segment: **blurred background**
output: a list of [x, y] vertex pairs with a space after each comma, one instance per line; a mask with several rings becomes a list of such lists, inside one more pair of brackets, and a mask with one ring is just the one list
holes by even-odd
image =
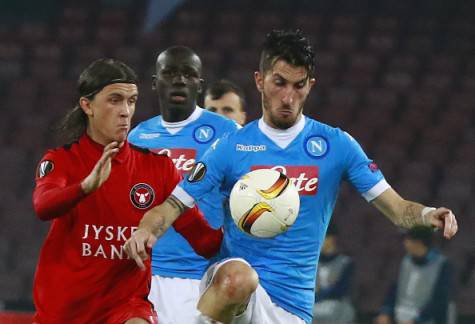
[[[156, 55], [169, 46], [178, 44], [192, 47], [202, 58], [207, 83], [225, 77], [241, 85], [247, 96], [249, 121], [260, 116], [260, 102], [253, 82], [253, 73], [258, 67], [259, 49], [266, 33], [275, 28], [300, 28], [310, 37], [317, 52], [317, 85], [307, 101], [304, 112], [311, 117], [344, 129], [354, 136], [380, 167], [391, 185], [404, 197], [429, 205], [450, 207], [458, 217], [460, 227], [458, 235], [449, 242], [438, 238], [437, 245], [449, 258], [456, 269], [456, 303], [459, 323], [475, 323], [475, 217], [475, 30], [475, 1], [412, 0], [349, 1], [343, 0], [238, 0], [151, 1], [139, 0], [65, 1], [53, 0], [33, 1], [0, 1], [0, 34], [1, 160], [0, 248], [0, 309], [7, 311], [32, 311], [32, 283], [39, 250], [50, 225], [36, 220], [31, 203], [35, 167], [45, 150], [58, 144], [51, 129], [77, 100], [75, 87], [78, 74], [93, 60], [106, 56], [123, 60], [139, 73], [141, 80], [136, 122], [158, 113], [157, 101], [151, 89], [151, 78]], [[341, 231], [340, 246], [355, 259], [356, 267], [354, 300], [361, 323], [366, 323], [381, 305], [388, 285], [395, 280], [403, 252], [402, 233], [362, 199], [353, 189], [344, 185], [333, 217]]]

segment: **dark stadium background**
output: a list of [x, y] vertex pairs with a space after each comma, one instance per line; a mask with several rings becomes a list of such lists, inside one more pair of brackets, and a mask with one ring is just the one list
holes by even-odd
[[[437, 240], [437, 245], [450, 259], [457, 269], [455, 302], [460, 323], [475, 323], [475, 238], [475, 74], [475, 1], [416, 0], [354, 1], [335, 0], [267, 1], [242, 0], [146, 1], [140, 0], [64, 1], [54, 0], [34, 1], [0, 1], [0, 130], [1, 134], [0, 255], [0, 306], [5, 312], [0, 322], [20, 323], [19, 317], [13, 318], [5, 311], [32, 311], [32, 282], [39, 250], [50, 225], [36, 219], [32, 209], [31, 198], [36, 163], [46, 149], [58, 144], [50, 129], [73, 104], [78, 73], [96, 58], [107, 56], [123, 60], [136, 69], [141, 76], [140, 95], [135, 121], [150, 117], [159, 111], [151, 88], [151, 75], [156, 54], [170, 45], [182, 44], [194, 48], [203, 60], [205, 77], [209, 82], [225, 76], [244, 88], [248, 99], [248, 116], [253, 120], [260, 114], [259, 101], [251, 75], [258, 65], [259, 48], [266, 33], [276, 27], [300, 28], [311, 37], [317, 52], [317, 84], [305, 106], [305, 113], [324, 122], [343, 128], [357, 138], [371, 157], [375, 159], [392, 186], [405, 197], [433, 206], [443, 205], [452, 208], [458, 218], [461, 230], [452, 241]], [[367, 323], [382, 302], [387, 287], [395, 278], [403, 252], [401, 232], [360, 198], [353, 189], [343, 186], [334, 216], [342, 233], [342, 249], [356, 259], [354, 298], [361, 323]]]

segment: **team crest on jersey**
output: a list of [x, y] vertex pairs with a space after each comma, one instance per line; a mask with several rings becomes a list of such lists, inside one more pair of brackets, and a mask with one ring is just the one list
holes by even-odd
[[36, 175], [38, 178], [42, 178], [51, 172], [54, 168], [54, 164], [52, 161], [48, 160], [44, 160], [38, 166]]
[[324, 137], [320, 136], [310, 136], [305, 142], [305, 150], [309, 156], [316, 158], [321, 158], [325, 156], [328, 152], [329, 150], [329, 146], [328, 142]]
[[197, 182], [201, 180], [202, 180], [206, 173], [207, 169], [205, 164], [201, 162], [198, 162], [193, 168], [190, 173], [188, 177], [188, 181], [191, 182]]
[[200, 143], [207, 143], [213, 140], [215, 136], [215, 128], [210, 125], [202, 125], [198, 127], [193, 131], [193, 136], [196, 141]]
[[131, 188], [130, 195], [130, 199], [133, 205], [139, 209], [145, 209], [149, 207], [154, 201], [155, 195], [153, 188], [149, 185], [145, 183], [138, 183]]

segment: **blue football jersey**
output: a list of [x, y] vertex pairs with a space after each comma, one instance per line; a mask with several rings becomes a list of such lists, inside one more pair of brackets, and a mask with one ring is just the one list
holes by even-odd
[[[184, 176], [191, 170], [196, 160], [201, 158], [210, 145], [224, 134], [235, 131], [239, 126], [229, 119], [198, 107], [194, 114], [200, 114], [197, 119], [189, 123], [176, 133], [172, 134], [162, 124], [162, 117], [158, 116], [142, 122], [131, 131], [128, 137], [129, 142], [139, 146], [147, 148], [155, 152], [165, 154], [171, 157], [180, 173]], [[152, 249], [152, 273], [156, 275], [185, 278], [200, 279], [209, 262], [195, 253], [187, 241], [171, 227]], [[216, 228], [223, 225], [223, 195], [215, 188], [197, 200], [198, 206], [212, 226]]]
[[222, 257], [241, 257], [248, 261], [259, 275], [260, 283], [266, 290], [274, 303], [310, 323], [314, 301], [314, 291], [319, 253], [334, 207], [342, 180], [346, 180], [352, 185], [368, 200], [372, 200], [389, 187], [382, 174], [373, 161], [368, 158], [358, 143], [348, 133], [303, 116], [305, 124], [300, 132], [284, 149], [279, 146], [262, 131], [259, 125], [263, 120], [252, 122], [241, 129], [219, 140], [205, 155], [202, 160], [206, 171], [205, 175], [199, 179], [185, 179], [179, 185], [188, 194], [198, 201], [212, 188], [220, 187], [228, 199], [232, 187], [239, 178], [250, 171], [261, 168], [273, 168], [285, 173], [295, 183], [300, 195], [300, 210], [297, 219], [287, 232], [270, 239], [255, 238], [240, 231], [231, 218], [229, 208], [225, 208], [225, 236], [222, 248]]

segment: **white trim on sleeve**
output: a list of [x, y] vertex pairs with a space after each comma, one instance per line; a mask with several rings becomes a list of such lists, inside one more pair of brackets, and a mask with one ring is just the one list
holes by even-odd
[[178, 185], [177, 185], [171, 194], [177, 198], [179, 200], [186, 206], [190, 208], [193, 208], [195, 204], [194, 198], [186, 192], [183, 188]]
[[370, 189], [367, 191], [361, 194], [368, 202], [370, 202], [376, 198], [386, 190], [391, 187], [387, 182], [385, 179], [382, 179]]

